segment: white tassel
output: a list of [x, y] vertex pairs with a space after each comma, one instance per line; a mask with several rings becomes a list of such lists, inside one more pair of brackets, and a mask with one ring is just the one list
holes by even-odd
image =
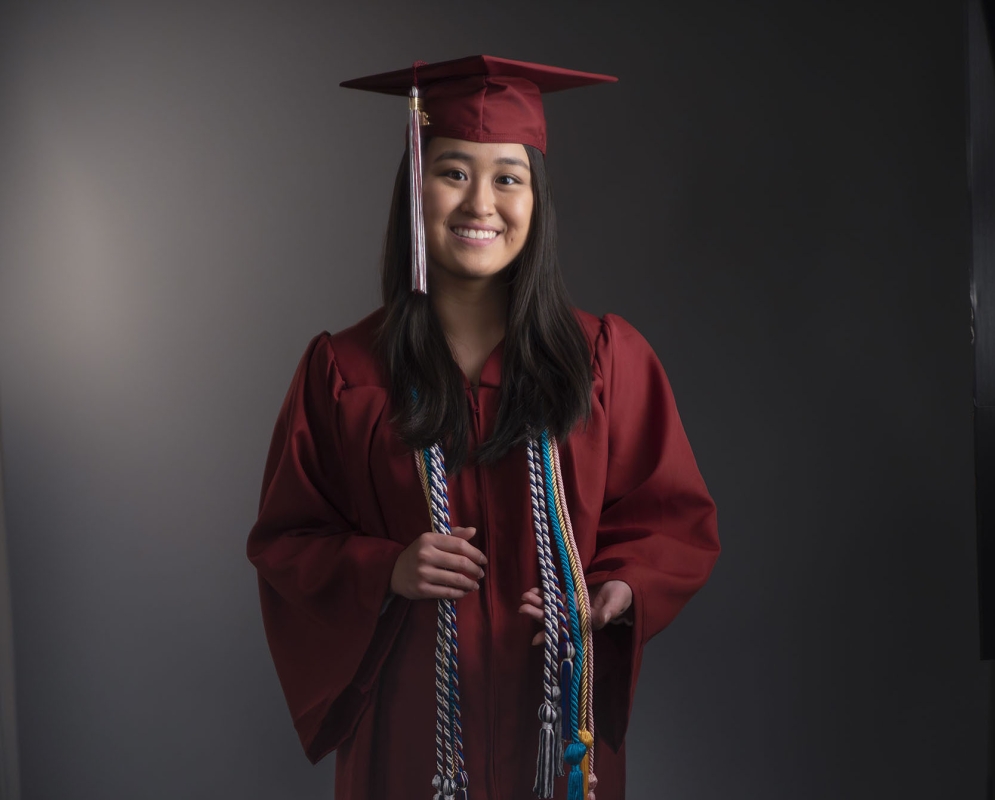
[[421, 139], [422, 109], [417, 87], [412, 86], [409, 98], [409, 185], [411, 228], [411, 251], [412, 291], [427, 293], [427, 273], [425, 249], [425, 237], [422, 195], [423, 182], [421, 152]]

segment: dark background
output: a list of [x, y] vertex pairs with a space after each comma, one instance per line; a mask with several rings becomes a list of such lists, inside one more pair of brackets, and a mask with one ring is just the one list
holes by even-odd
[[24, 798], [331, 798], [333, 758], [312, 769], [299, 749], [263, 639], [253, 571], [244, 556], [272, 425], [298, 359], [312, 334], [352, 324], [377, 304], [375, 274], [394, 173], [403, 148], [404, 102], [336, 88], [347, 77], [481, 52], [619, 75], [619, 84], [550, 96], [546, 105], [563, 266], [577, 306], [624, 315], [648, 337], [668, 370], [700, 467], [717, 502], [724, 550], [709, 585], [648, 649], [628, 740], [630, 798], [980, 798], [986, 779], [988, 666], [979, 661], [974, 536], [963, 6], [959, 2], [829, 2], [495, 3], [99, 2], [9, 2], [0, 7], [0, 397]]

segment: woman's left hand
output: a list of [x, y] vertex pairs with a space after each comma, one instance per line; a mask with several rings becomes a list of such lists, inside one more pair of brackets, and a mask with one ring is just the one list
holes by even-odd
[[598, 589], [591, 602], [591, 610], [594, 630], [599, 630], [609, 623], [631, 625], [632, 621], [623, 616], [631, 606], [632, 600], [632, 591], [629, 585], [623, 581], [617, 580], [609, 580]]
[[[595, 591], [591, 606], [593, 628], [597, 631], [610, 622], [617, 624], [633, 624], [623, 616], [632, 604], [632, 590], [625, 581], [609, 580]], [[541, 624], [544, 620], [543, 611], [543, 601], [540, 591], [536, 586], [522, 595], [522, 604], [518, 611], [531, 617]], [[533, 645], [542, 644], [545, 631], [539, 631], [532, 641]]]

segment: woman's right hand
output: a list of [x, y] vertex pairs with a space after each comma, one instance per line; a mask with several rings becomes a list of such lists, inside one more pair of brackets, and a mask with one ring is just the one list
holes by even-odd
[[403, 551], [398, 558], [391, 577], [390, 589], [396, 594], [412, 600], [431, 599], [458, 599], [479, 588], [479, 580], [485, 575], [481, 567], [488, 562], [483, 553], [468, 542], [476, 533], [476, 527], [452, 527], [452, 535], [427, 532], [422, 534]]

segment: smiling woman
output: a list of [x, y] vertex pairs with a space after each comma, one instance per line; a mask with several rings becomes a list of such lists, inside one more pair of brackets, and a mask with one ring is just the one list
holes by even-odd
[[[276, 425], [264, 477], [259, 518], [249, 537], [248, 554], [258, 570], [263, 616], [273, 658], [302, 744], [312, 762], [337, 749], [335, 796], [341, 800], [416, 800], [433, 788], [437, 800], [499, 800], [524, 797], [530, 786], [540, 798], [617, 800], [625, 794], [625, 734], [645, 642], [668, 624], [708, 577], [718, 554], [714, 506], [696, 466], [662, 368], [645, 339], [616, 315], [598, 318], [570, 306], [558, 264], [555, 216], [544, 160], [546, 138], [540, 93], [614, 78], [480, 56], [373, 76], [345, 85], [411, 97], [410, 146], [397, 172], [382, 264], [383, 307], [346, 331], [315, 336], [301, 360]], [[424, 242], [428, 293], [421, 288], [420, 241]]]
[[520, 253], [528, 235], [533, 207], [533, 196], [528, 156], [522, 144], [461, 142], [447, 138], [434, 138], [428, 144], [424, 162], [428, 167], [424, 180], [423, 201], [426, 241], [435, 270], [433, 290], [448, 279], [489, 278], [506, 268]]
[[[465, 402], [450, 402], [464, 393], [464, 382], [478, 386], [485, 359], [501, 344], [504, 370], [513, 369], [519, 380], [505, 386], [510, 396], [492, 434], [476, 453], [477, 460], [487, 464], [523, 442], [523, 432], [541, 418], [559, 436], [566, 436], [574, 422], [590, 413], [590, 345], [569, 302], [557, 259], [557, 236], [551, 189], [542, 152], [531, 144], [481, 143], [433, 136], [425, 145], [423, 205], [431, 297], [411, 291], [408, 156], [403, 157], [396, 177], [381, 278], [385, 312], [379, 339], [395, 407], [407, 410], [397, 416], [398, 435], [415, 449], [444, 440], [449, 468], [459, 468], [467, 457], [469, 418]], [[495, 233], [492, 239], [475, 239], [481, 230]], [[464, 237], [454, 228], [479, 232]], [[420, 399], [415, 407], [411, 386]]]

